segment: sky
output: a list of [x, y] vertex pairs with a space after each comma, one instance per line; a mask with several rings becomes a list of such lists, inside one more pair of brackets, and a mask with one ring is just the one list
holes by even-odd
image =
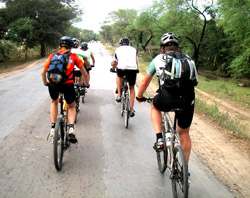
[[153, 4], [153, 0], [79, 0], [79, 4], [82, 9], [83, 6], [84, 12], [84, 13], [82, 17], [82, 22], [73, 25], [75, 26], [83, 29], [87, 29], [92, 30], [97, 34], [100, 29], [100, 28], [108, 15], [109, 12], [114, 11], [120, 9], [134, 9], [139, 10], [144, 8]]

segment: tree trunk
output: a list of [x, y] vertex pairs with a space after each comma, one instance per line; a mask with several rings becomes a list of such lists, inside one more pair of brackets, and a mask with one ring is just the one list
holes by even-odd
[[42, 41], [40, 42], [41, 48], [41, 52], [40, 50], [41, 57], [46, 57], [46, 46], [44, 41]]
[[27, 63], [28, 59], [28, 47], [29, 46], [25, 45], [25, 60]]

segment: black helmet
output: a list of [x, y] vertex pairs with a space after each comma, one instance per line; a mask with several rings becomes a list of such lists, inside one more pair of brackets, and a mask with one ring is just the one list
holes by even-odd
[[129, 39], [127, 37], [123, 37], [119, 40], [119, 44], [122, 45], [129, 45]]
[[86, 42], [82, 42], [81, 45], [81, 49], [86, 50], [88, 49], [88, 44]]
[[76, 38], [72, 38], [74, 44], [73, 45], [74, 48], [78, 48], [79, 44], [80, 44], [80, 40]]
[[72, 48], [73, 44], [72, 38], [67, 36], [64, 36], [60, 38], [60, 45], [59, 43], [60, 47], [64, 47], [68, 49]]
[[178, 45], [178, 37], [173, 33], [165, 33], [161, 38], [160, 42], [160, 46], [173, 45]]

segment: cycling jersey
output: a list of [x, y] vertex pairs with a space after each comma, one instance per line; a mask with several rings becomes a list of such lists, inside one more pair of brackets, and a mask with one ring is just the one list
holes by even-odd
[[[62, 84], [72, 83], [74, 82], [73, 75], [74, 66], [76, 65], [79, 68], [83, 66], [84, 64], [84, 62], [78, 57], [76, 53], [71, 53], [69, 57], [69, 62], [66, 68], [66, 75], [67, 75], [69, 80], [68, 80]], [[49, 69], [50, 62], [54, 54], [55, 53], [51, 53], [48, 58], [44, 65], [44, 69], [47, 70]], [[62, 54], [63, 54], [67, 51], [60, 50], [58, 51], [57, 52], [57, 53]]]
[[71, 53], [76, 53], [83, 62], [84, 62], [83, 58], [87, 56], [83, 53], [84, 51], [78, 48], [72, 48], [71, 51]]
[[91, 59], [92, 61], [91, 56], [92, 53], [90, 49], [89, 49], [85, 51], [83, 50], [82, 50], [84, 55], [86, 56], [89, 62], [90, 63], [91, 63]]
[[115, 52], [114, 57], [118, 64], [117, 63], [117, 67], [118, 69], [127, 70], [137, 70], [137, 53], [135, 48], [130, 46], [121, 46], [117, 48], [116, 48]]
[[[158, 90], [158, 94], [154, 97], [153, 102], [154, 107], [159, 110], [162, 111], [168, 111], [174, 108], [180, 107], [186, 110], [180, 113], [179, 114], [178, 125], [183, 129], [190, 127], [193, 118], [194, 108], [194, 102], [195, 98], [194, 87], [185, 87], [187, 88], [177, 89], [160, 89]], [[159, 77], [163, 71], [161, 68], [165, 68], [166, 60], [166, 56], [163, 52], [162, 54], [157, 55], [151, 62], [148, 68], [147, 73], [148, 75], [153, 76], [154, 76], [155, 72]]]
[[165, 68], [166, 60], [166, 55], [164, 54], [160, 54], [156, 56], [151, 62], [148, 68], [147, 73], [151, 76], [153, 76], [156, 72], [158, 77], [159, 75], [160, 77], [160, 73], [161, 74], [163, 70], [159, 69], [161, 68]]

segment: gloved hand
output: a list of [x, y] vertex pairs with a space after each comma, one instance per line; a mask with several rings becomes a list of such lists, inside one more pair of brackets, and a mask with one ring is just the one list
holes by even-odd
[[111, 70], [109, 71], [114, 73], [116, 71], [111, 68], [110, 69]]

